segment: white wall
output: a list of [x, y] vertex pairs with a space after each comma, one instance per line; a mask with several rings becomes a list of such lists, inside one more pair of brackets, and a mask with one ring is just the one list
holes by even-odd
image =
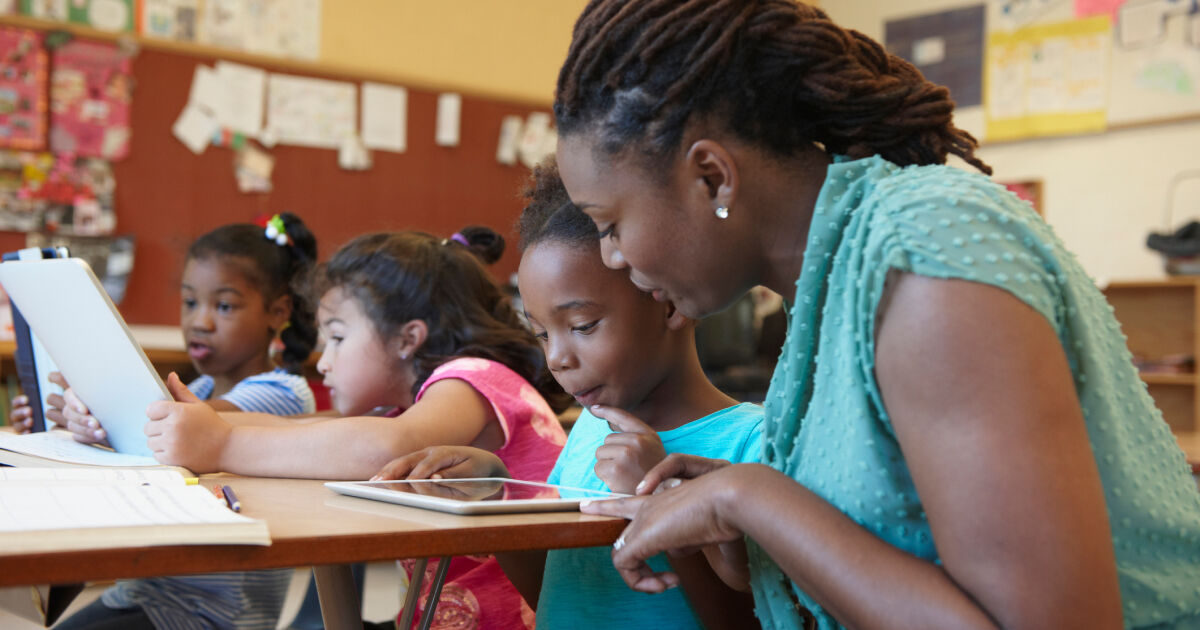
[[[1171, 178], [1183, 170], [1200, 170], [1200, 120], [1109, 131], [1098, 134], [983, 145], [978, 155], [995, 169], [995, 177], [1001, 180], [1040, 179], [1043, 183], [1043, 201], [1046, 218], [1089, 273], [1101, 284], [1118, 279], [1143, 279], [1163, 276], [1161, 256], [1144, 246], [1148, 231], [1164, 231], [1164, 215]], [[961, 0], [894, 0], [886, 3], [875, 0], [824, 0], [820, 6], [840, 25], [855, 29], [882, 41], [884, 21], [969, 5]], [[1190, 179], [1176, 188], [1173, 230], [1187, 220], [1200, 219], [1200, 179]], [[983, 120], [982, 107], [962, 108], [956, 116], [956, 124], [982, 138]]]

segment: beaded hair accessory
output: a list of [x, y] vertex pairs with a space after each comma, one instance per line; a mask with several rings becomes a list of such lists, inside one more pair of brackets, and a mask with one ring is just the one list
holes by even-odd
[[292, 245], [292, 240], [286, 232], [286, 227], [280, 215], [276, 214], [269, 219], [266, 225], [265, 234], [266, 238], [273, 241], [280, 246]]

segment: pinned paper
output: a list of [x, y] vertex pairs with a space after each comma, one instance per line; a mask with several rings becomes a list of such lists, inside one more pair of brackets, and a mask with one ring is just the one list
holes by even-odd
[[546, 134], [548, 133], [551, 119], [549, 114], [544, 112], [532, 112], [527, 118], [518, 148], [518, 154], [522, 163], [532, 169], [542, 158]]
[[441, 93], [438, 98], [435, 139], [436, 145], [449, 147], [458, 145], [460, 140], [461, 95], [454, 93]]
[[203, 152], [210, 142], [213, 134], [219, 131], [218, 123], [214, 117], [199, 107], [189, 104], [185, 108], [173, 126], [172, 131], [177, 138], [195, 154], [199, 154]]
[[362, 87], [361, 121], [362, 131], [362, 142], [366, 148], [402, 152], [406, 151], [407, 92], [405, 88], [373, 83], [364, 83]]
[[515, 165], [517, 161], [517, 148], [524, 123], [521, 117], [516, 115], [511, 115], [503, 118], [500, 129], [500, 133], [496, 156], [497, 162], [507, 165]]
[[197, 65], [194, 74], [190, 89], [188, 103], [204, 110], [215, 119], [219, 112], [225, 109], [226, 94], [219, 77], [213, 69], [204, 65]]
[[239, 191], [244, 193], [271, 192], [272, 188], [271, 177], [275, 161], [273, 156], [250, 145], [246, 145], [242, 150], [238, 151], [234, 160], [235, 175]]
[[358, 110], [358, 87], [353, 83], [271, 73], [268, 78], [268, 127], [277, 143], [323, 148], [338, 149], [349, 136], [355, 135]]
[[356, 136], [353, 136], [346, 139], [339, 149], [338, 158], [339, 166], [344, 169], [349, 170], [368, 170], [372, 165], [372, 161], [369, 153], [363, 143], [361, 139]]
[[224, 93], [220, 108], [214, 111], [219, 123], [223, 126], [251, 137], [257, 136], [261, 132], [264, 110], [266, 82], [266, 71], [260, 69], [227, 61], [217, 61], [215, 74]]

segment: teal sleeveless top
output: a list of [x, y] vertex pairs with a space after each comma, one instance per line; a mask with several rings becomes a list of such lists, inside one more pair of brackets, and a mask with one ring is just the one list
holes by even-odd
[[[1127, 627], [1200, 628], [1200, 497], [1183, 455], [1136, 372], [1111, 308], [1076, 260], [1029, 206], [986, 177], [947, 166], [900, 167], [877, 156], [854, 161], [839, 158], [831, 165], [814, 210], [795, 301], [790, 307], [787, 337], [765, 401], [764, 462], [795, 479], [884, 541], [928, 561], [939, 562], [939, 554], [903, 455], [896, 440], [874, 375], [876, 310], [889, 270], [984, 283], [1005, 290], [1039, 312], [1056, 332], [1068, 357], [1105, 493]], [[838, 628], [837, 622], [784, 575], [752, 540], [749, 544], [756, 611], [765, 628], [801, 628], [802, 616], [796, 602], [815, 616], [819, 629]]]

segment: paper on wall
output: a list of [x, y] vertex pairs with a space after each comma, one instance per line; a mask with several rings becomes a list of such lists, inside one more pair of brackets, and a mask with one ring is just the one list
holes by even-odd
[[215, 119], [218, 113], [226, 108], [225, 102], [227, 95], [221, 80], [213, 68], [203, 65], [196, 65], [193, 80], [190, 90], [188, 103], [202, 109]]
[[544, 112], [532, 112], [527, 118], [518, 148], [518, 154], [522, 163], [532, 169], [542, 158], [546, 134], [548, 133], [551, 119], [549, 114]]
[[324, 148], [339, 149], [346, 138], [356, 134], [357, 92], [355, 84], [351, 83], [276, 74], [270, 74], [268, 80], [268, 116], [267, 129], [276, 143]]
[[227, 61], [217, 61], [215, 74], [226, 96], [221, 101], [221, 108], [215, 112], [220, 125], [254, 138], [262, 130], [262, 124], [266, 83], [266, 72], [260, 69]]
[[235, 159], [235, 175], [239, 191], [244, 193], [259, 192], [270, 192], [272, 188], [271, 177], [275, 161], [273, 156], [250, 145], [246, 145], [237, 155]]
[[517, 161], [517, 146], [520, 139], [523, 126], [523, 119], [516, 115], [504, 116], [501, 123], [499, 140], [496, 155], [496, 159], [499, 163], [507, 165], [515, 165]]
[[438, 146], [458, 146], [460, 139], [461, 94], [453, 93], [441, 93], [438, 98], [435, 141]]
[[347, 170], [368, 170], [372, 165], [371, 157], [361, 139], [357, 137], [349, 137], [343, 143], [338, 152], [338, 162], [340, 167]]
[[194, 153], [199, 154], [203, 152], [208, 145], [212, 136], [220, 127], [214, 116], [199, 107], [189, 103], [174, 124], [172, 130], [173, 134]]
[[406, 151], [407, 92], [405, 88], [367, 82], [362, 85], [361, 123], [362, 129], [362, 143], [366, 148], [401, 152]]

